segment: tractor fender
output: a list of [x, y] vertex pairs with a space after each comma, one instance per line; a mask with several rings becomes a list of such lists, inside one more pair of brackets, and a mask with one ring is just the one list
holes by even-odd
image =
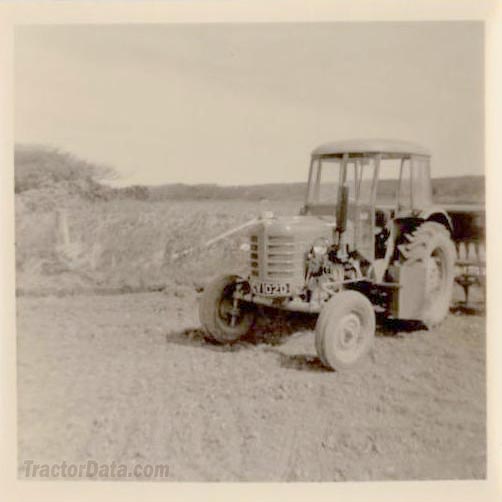
[[453, 232], [453, 226], [451, 218], [448, 214], [442, 207], [438, 206], [432, 206], [425, 209], [422, 209], [419, 214], [418, 217], [425, 221], [433, 221], [441, 224], [445, 226], [449, 231], [451, 235]]

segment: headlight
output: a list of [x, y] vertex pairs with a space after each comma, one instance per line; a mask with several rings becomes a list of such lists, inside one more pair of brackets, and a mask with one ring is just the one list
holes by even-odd
[[244, 252], [249, 252], [251, 248], [250, 244], [247, 242], [245, 242], [240, 245], [239, 249]]
[[312, 249], [314, 256], [318, 257], [323, 255], [327, 253], [328, 249], [328, 243], [327, 239], [323, 238], [320, 238], [315, 241], [314, 242]]

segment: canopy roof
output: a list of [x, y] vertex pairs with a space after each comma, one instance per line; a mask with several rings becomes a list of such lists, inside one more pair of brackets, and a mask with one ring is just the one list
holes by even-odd
[[415, 143], [400, 140], [382, 139], [355, 139], [350, 140], [326, 143], [319, 146], [312, 151], [312, 156], [316, 157], [334, 155], [342, 155], [345, 153], [363, 154], [368, 153], [378, 153], [398, 155], [421, 155], [430, 156], [430, 151], [423, 147]]

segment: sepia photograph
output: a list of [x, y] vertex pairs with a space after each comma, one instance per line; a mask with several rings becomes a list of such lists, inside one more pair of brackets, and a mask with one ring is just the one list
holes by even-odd
[[23, 26], [15, 29], [15, 179], [18, 412], [18, 476], [64, 478], [62, 460], [74, 468], [65, 477], [110, 478], [115, 463], [131, 479], [164, 479], [170, 481], [322, 481], [484, 479], [486, 472], [485, 272], [483, 24], [477, 22]]
[[12, 26], [12, 149], [13, 289], [15, 402], [10, 402], [15, 419], [15, 478], [23, 486], [49, 481], [58, 486], [108, 486], [173, 486], [179, 482], [308, 485], [403, 481], [487, 481], [490, 477], [490, 367], [488, 258], [494, 227], [488, 228], [487, 201], [490, 193], [487, 146], [487, 25], [482, 19], [430, 20], [236, 20], [229, 22], [168, 22], [161, 16], [155, 22], [23, 22]]

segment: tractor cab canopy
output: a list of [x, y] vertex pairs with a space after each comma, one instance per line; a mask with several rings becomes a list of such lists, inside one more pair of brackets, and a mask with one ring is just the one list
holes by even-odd
[[417, 144], [405, 141], [398, 140], [378, 139], [368, 139], [364, 140], [352, 140], [326, 143], [319, 146], [312, 151], [312, 157], [318, 158], [318, 157], [341, 156], [347, 154], [351, 157], [364, 155], [379, 154], [386, 158], [398, 158], [405, 156], [417, 155], [430, 157], [430, 152], [425, 148]]
[[327, 143], [319, 146], [312, 152], [306, 201], [304, 212], [308, 214], [333, 214], [339, 193], [338, 188], [342, 185], [348, 186], [350, 199], [352, 204], [393, 208], [396, 212], [420, 210], [433, 204], [430, 177], [430, 151], [419, 145], [401, 140], [368, 139]]

